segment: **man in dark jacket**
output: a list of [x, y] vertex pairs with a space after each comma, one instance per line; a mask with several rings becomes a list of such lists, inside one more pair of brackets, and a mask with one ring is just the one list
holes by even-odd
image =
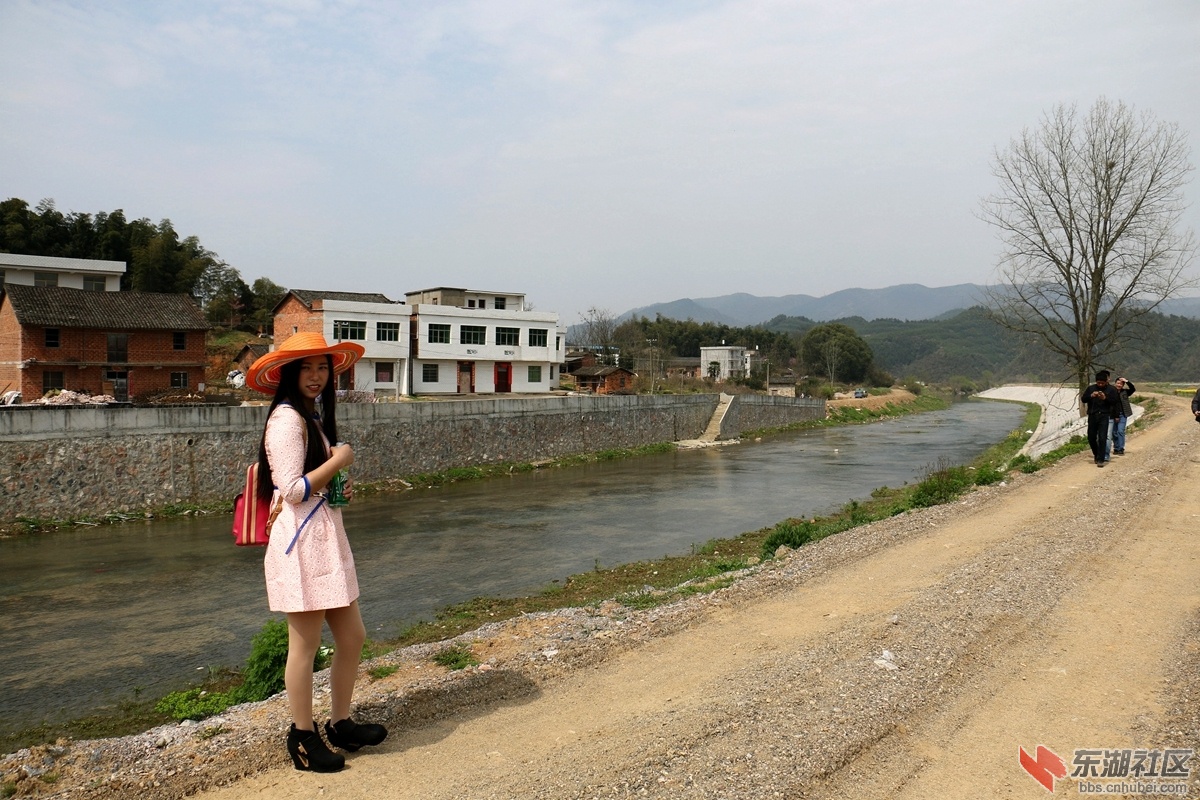
[[1120, 415], [1120, 399], [1117, 390], [1109, 385], [1110, 372], [1102, 370], [1095, 374], [1095, 382], [1087, 387], [1079, 399], [1086, 407], [1088, 421], [1087, 428], [1088, 441], [1097, 467], [1104, 467], [1107, 454], [1108, 443], [1112, 421]]
[[1120, 408], [1120, 416], [1113, 422], [1112, 437], [1112, 453], [1116, 455], [1123, 455], [1125, 451], [1125, 434], [1127, 425], [1133, 414], [1130, 396], [1136, 392], [1136, 386], [1125, 377], [1118, 377], [1115, 383], [1115, 387], [1119, 394]]

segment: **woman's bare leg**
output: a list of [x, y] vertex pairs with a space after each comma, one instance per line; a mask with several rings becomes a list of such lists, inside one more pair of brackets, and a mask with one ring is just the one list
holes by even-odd
[[287, 620], [289, 635], [285, 678], [289, 707], [295, 727], [300, 730], [312, 730], [314, 721], [313, 710], [313, 662], [320, 643], [322, 627], [327, 611], [312, 611], [287, 613]]
[[331, 720], [335, 722], [349, 718], [354, 687], [361, 658], [361, 651], [366, 638], [366, 633], [357, 601], [353, 601], [349, 606], [326, 610], [325, 615], [334, 639], [334, 654], [332, 660], [330, 680], [331, 690]]

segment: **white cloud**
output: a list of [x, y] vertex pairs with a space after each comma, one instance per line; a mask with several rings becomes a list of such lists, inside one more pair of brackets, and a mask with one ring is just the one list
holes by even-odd
[[822, 294], [842, 288], [912, 282], [940, 285], [988, 279], [995, 246], [990, 232], [971, 213], [990, 188], [989, 154], [1058, 101], [1090, 103], [1101, 94], [1135, 104], [1200, 135], [1195, 31], [1200, 29], [1200, 8], [1189, 2], [813, 2], [736, 0], [689, 3], [478, 1], [424, 2], [281, 0], [147, 4], [121, 0], [102, 5], [11, 0], [0, 7], [0, 174], [7, 197], [55, 197], [62, 210], [99, 211], [122, 207], [132, 216], [169, 217], [252, 279], [263, 274], [284, 285], [352, 287], [393, 294], [428, 285], [474, 285], [527, 292], [540, 309], [561, 311], [567, 321], [592, 304], [618, 311], [656, 301], [733, 292]]

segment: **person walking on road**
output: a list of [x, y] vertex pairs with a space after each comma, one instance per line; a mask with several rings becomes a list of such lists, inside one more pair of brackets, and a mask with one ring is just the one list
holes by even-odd
[[1105, 464], [1113, 420], [1118, 416], [1121, 405], [1118, 391], [1109, 384], [1110, 373], [1106, 369], [1096, 373], [1094, 383], [1088, 386], [1081, 395], [1080, 401], [1086, 408], [1088, 421], [1087, 426], [1088, 443], [1093, 455], [1096, 466], [1102, 468]]
[[1130, 398], [1136, 391], [1136, 386], [1125, 377], [1118, 377], [1114, 385], [1118, 392], [1121, 415], [1114, 420], [1111, 441], [1111, 450], [1114, 455], [1125, 455], [1126, 428], [1129, 421], [1132, 417], [1133, 412]]

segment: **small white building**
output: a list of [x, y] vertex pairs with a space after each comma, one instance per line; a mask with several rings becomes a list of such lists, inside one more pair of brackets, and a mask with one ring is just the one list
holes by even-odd
[[121, 261], [69, 258], [0, 253], [0, 286], [6, 283], [42, 287], [59, 287], [98, 291], [119, 291], [121, 278], [126, 273], [126, 263]]
[[357, 390], [386, 395], [405, 395], [410, 393], [409, 370], [410, 337], [409, 308], [401, 303], [375, 303], [325, 299], [323, 303], [324, 319], [324, 334], [327, 341], [354, 341], [365, 348], [364, 356], [355, 364], [353, 379], [345, 382], [346, 387], [351, 385]]
[[565, 358], [563, 334], [558, 330], [558, 313], [525, 311], [525, 295], [439, 287], [405, 294], [411, 311], [413, 329], [412, 358], [412, 393], [417, 395], [447, 393], [545, 393], [558, 386], [558, 371]]
[[747, 348], [739, 346], [722, 346], [700, 347], [700, 373], [702, 377], [712, 377], [719, 381], [744, 378], [748, 373]]

